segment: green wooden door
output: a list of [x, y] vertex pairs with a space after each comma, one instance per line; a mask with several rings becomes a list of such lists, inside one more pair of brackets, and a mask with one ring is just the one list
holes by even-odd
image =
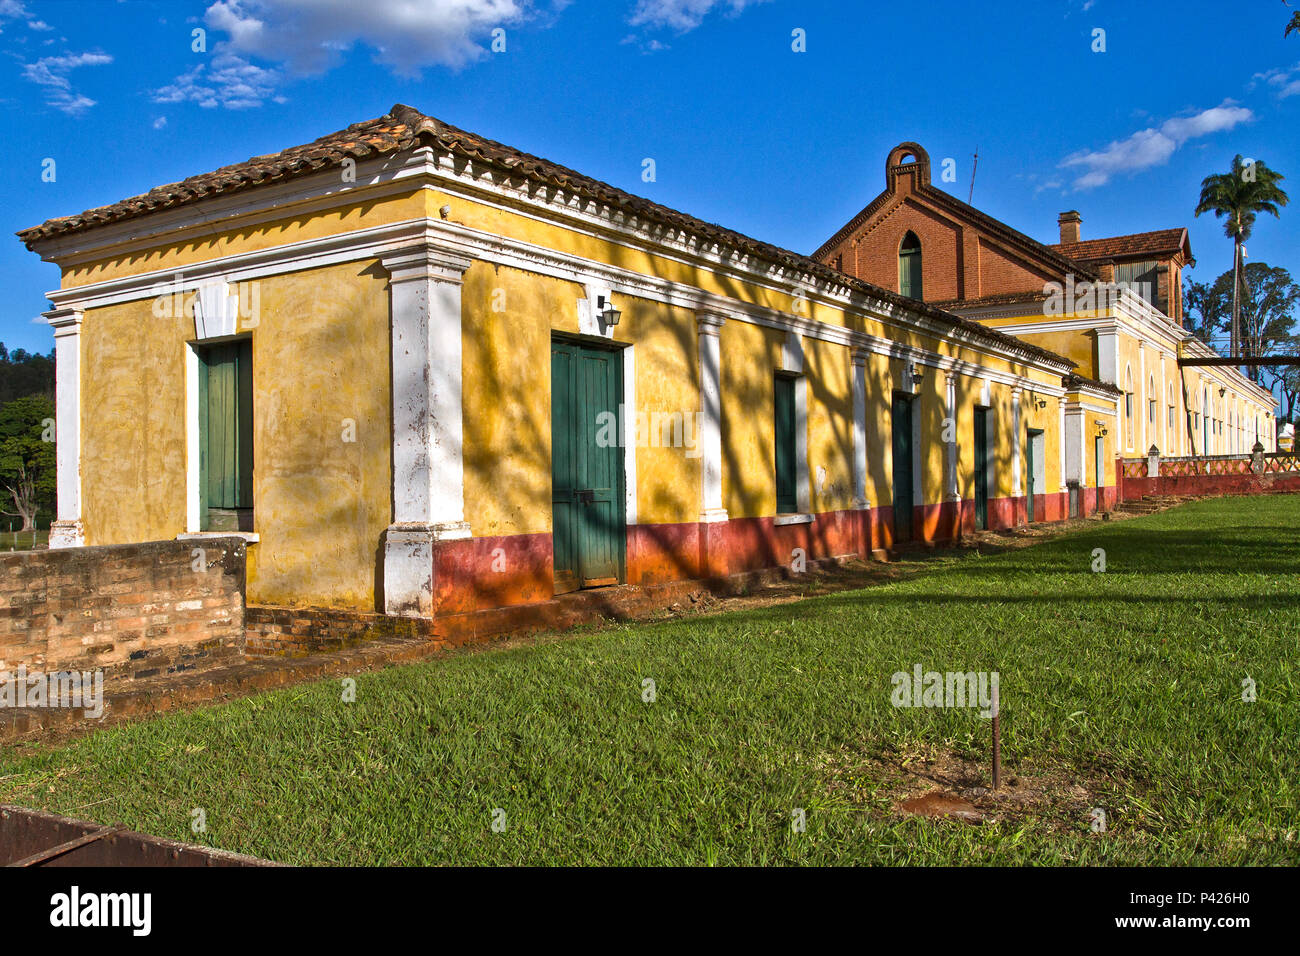
[[619, 399], [622, 393], [622, 358], [619, 352], [586, 347], [558, 340], [552, 343], [552, 496], [555, 587], [557, 592], [619, 583], [623, 575], [626, 530], [623, 503], [623, 464], [617, 422]]
[[242, 340], [207, 346], [199, 352], [199, 394], [200, 476], [202, 527], [206, 530], [251, 530], [253, 443], [251, 341]]
[[974, 490], [976, 521], [977, 528], [981, 530], [988, 528], [987, 436], [987, 408], [975, 407], [974, 413]]
[[892, 505], [895, 542], [909, 541], [912, 537], [913, 491], [912, 449], [912, 402], [910, 396], [894, 395], [892, 409], [893, 495]]
[[774, 418], [775, 464], [777, 511], [781, 514], [790, 514], [798, 511], [796, 481], [796, 453], [795, 378], [788, 376], [777, 376], [774, 381]]

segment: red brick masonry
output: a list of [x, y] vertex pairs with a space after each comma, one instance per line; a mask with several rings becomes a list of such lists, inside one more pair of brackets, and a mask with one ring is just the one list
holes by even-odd
[[0, 554], [0, 670], [15, 670], [21, 665], [44, 672], [104, 670], [106, 677], [136, 678], [182, 671], [244, 657], [245, 544], [241, 538], [220, 538], [201, 541], [165, 541], [131, 545], [44, 550]]

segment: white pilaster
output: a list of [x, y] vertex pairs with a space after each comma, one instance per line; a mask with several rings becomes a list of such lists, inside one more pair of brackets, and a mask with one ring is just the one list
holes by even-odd
[[851, 352], [852, 374], [853, 433], [852, 491], [854, 509], [865, 509], [871, 507], [866, 495], [867, 454], [866, 439], [866, 364], [868, 352], [860, 348], [854, 348]]
[[390, 274], [392, 389], [392, 444], [394, 519], [385, 536], [384, 569], [385, 614], [425, 618], [433, 614], [434, 542], [471, 536], [464, 519], [461, 282], [471, 261], [426, 242], [385, 256], [381, 261]]
[[945, 501], [952, 502], [960, 501], [958, 486], [957, 461], [957, 440], [956, 436], [957, 422], [956, 379], [954, 374], [949, 373], [945, 377], [945, 426], [943, 430], [949, 433], [949, 440], [944, 442], [945, 465]]
[[1012, 496], [1018, 496], [1022, 494], [1021, 473], [1021, 387], [1015, 387], [1012, 392], [1012, 423], [1013, 427], [1012, 446]]
[[1066, 418], [1065, 411], [1065, 399], [1061, 397], [1058, 401], [1058, 429], [1057, 438], [1059, 455], [1058, 470], [1059, 491], [1066, 492], [1067, 471], [1067, 447], [1065, 425]]
[[701, 311], [696, 314], [700, 365], [700, 407], [701, 415], [699, 440], [701, 457], [701, 522], [727, 521], [727, 513], [723, 506], [720, 379], [720, 331], [726, 320], [725, 316], [714, 312]]
[[81, 395], [81, 375], [80, 333], [83, 313], [76, 309], [56, 309], [42, 314], [54, 330], [56, 358], [56, 483], [57, 501], [56, 520], [50, 525], [49, 548], [77, 547], [84, 545], [84, 529], [82, 521], [80, 418]]
[[1138, 347], [1139, 369], [1139, 380], [1138, 385], [1141, 402], [1135, 412], [1139, 414], [1141, 425], [1138, 449], [1141, 454], [1145, 455], [1151, 444], [1149, 433], [1150, 421], [1148, 378], [1146, 368], [1144, 343], [1139, 340]]

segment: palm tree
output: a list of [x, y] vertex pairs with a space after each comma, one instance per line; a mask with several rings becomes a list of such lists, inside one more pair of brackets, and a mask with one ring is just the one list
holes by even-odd
[[1292, 18], [1285, 30], [1284, 37], [1294, 31], [1300, 33], [1300, 12], [1298, 12], [1293, 14]]
[[1245, 161], [1239, 153], [1233, 158], [1231, 172], [1208, 176], [1203, 180], [1198, 204], [1195, 210], [1196, 217], [1208, 212], [1225, 218], [1224, 232], [1234, 242], [1233, 289], [1230, 348], [1232, 357], [1238, 357], [1240, 343], [1239, 320], [1239, 281], [1242, 245], [1250, 236], [1258, 213], [1267, 212], [1278, 218], [1278, 207], [1288, 203], [1288, 197], [1278, 184], [1285, 176], [1267, 167], [1263, 161]]

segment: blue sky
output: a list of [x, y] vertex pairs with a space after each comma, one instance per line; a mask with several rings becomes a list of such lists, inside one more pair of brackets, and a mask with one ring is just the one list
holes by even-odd
[[[1086, 238], [1187, 224], [1198, 263], [1192, 277], [1206, 282], [1231, 265], [1230, 247], [1216, 219], [1192, 217], [1200, 180], [1242, 154], [1281, 169], [1296, 200], [1279, 222], [1262, 218], [1249, 245], [1251, 259], [1300, 270], [1300, 36], [1282, 37], [1292, 10], [1279, 1], [1068, 0], [1035, 2], [820, 3], [785, 0], [226, 0], [202, 2], [0, 0], [0, 131], [7, 146], [0, 184], [0, 274], [0, 339], [11, 348], [48, 351], [53, 336], [37, 318], [59, 274], [11, 237], [14, 231], [262, 153], [305, 142], [404, 102], [451, 123], [560, 162], [675, 208], [801, 252], [811, 252], [882, 189], [884, 156], [900, 140], [920, 141], [938, 169], [945, 157], [956, 160], [957, 182], [939, 184], [965, 200], [970, 187], [971, 153], [980, 151], [974, 204], [1041, 241], [1056, 241], [1058, 211], [1079, 208]], [[642, 182], [642, 160], [655, 159], [656, 182]], [[41, 181], [45, 159], [55, 159], [55, 182]], [[489, 51], [497, 28], [504, 30], [505, 52]], [[194, 29], [205, 30], [205, 52], [192, 50]], [[792, 51], [794, 30], [804, 30], [806, 52]], [[1104, 30], [1105, 52], [1093, 52], [1097, 29]]]

